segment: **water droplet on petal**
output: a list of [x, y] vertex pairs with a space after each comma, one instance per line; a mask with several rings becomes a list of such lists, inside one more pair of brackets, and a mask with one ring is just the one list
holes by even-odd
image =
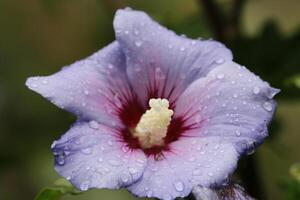
[[88, 96], [89, 95], [89, 91], [88, 90], [84, 90], [84, 94]]
[[191, 162], [193, 162], [197, 159], [194, 157], [190, 157], [189, 160]]
[[44, 85], [48, 84], [48, 81], [47, 80], [43, 80], [42, 82]]
[[180, 181], [176, 181], [174, 184], [175, 189], [179, 192], [182, 192], [184, 189], [184, 184]]
[[56, 160], [59, 165], [64, 165], [65, 161], [63, 156], [58, 156]]
[[54, 149], [57, 143], [56, 139], [52, 144], [51, 146], [51, 150], [53, 147]]
[[152, 191], [148, 191], [147, 194], [148, 199], [149, 198], [152, 197], [153, 192]]
[[112, 146], [113, 145], [113, 141], [109, 140], [108, 140], [107, 144], [110, 146]]
[[139, 35], [139, 30], [134, 30], [134, 34], [137, 35]]
[[87, 155], [91, 154], [93, 150], [91, 149], [93, 148], [86, 148], [81, 150], [82, 153]]
[[218, 59], [214, 61], [218, 64], [221, 64], [225, 62], [226, 61], [222, 58]]
[[255, 94], [259, 94], [260, 92], [260, 91], [259, 87], [255, 86], [253, 89], [253, 93]]
[[241, 134], [239, 130], [236, 130], [235, 133], [237, 136], [240, 136]]
[[208, 176], [212, 177], [214, 175], [212, 174], [214, 173], [210, 172], [209, 171]]
[[181, 51], [185, 51], [185, 47], [181, 47], [180, 50]]
[[201, 170], [197, 169], [193, 171], [193, 175], [196, 176], [198, 176], [202, 174]]
[[110, 160], [109, 163], [113, 166], [120, 166], [121, 164], [121, 162], [117, 160]]
[[97, 122], [93, 120], [89, 122], [89, 127], [96, 130], [100, 127], [99, 126], [98, 122]]
[[263, 103], [263, 107], [266, 111], [270, 111], [269, 112], [273, 110], [273, 107], [271, 103], [269, 102], [265, 102]]
[[70, 177], [69, 175], [65, 177], [67, 181], [68, 180], [71, 180], [71, 175]]
[[138, 172], [138, 170], [136, 168], [130, 167], [129, 166], [128, 171], [132, 174], [134, 174]]
[[90, 182], [88, 181], [84, 181], [80, 186], [80, 190], [84, 191], [88, 190]]
[[128, 175], [122, 175], [121, 180], [123, 183], [127, 183], [129, 180], [130, 179]]
[[217, 74], [217, 78], [219, 79], [223, 79], [224, 78], [224, 74]]
[[140, 47], [142, 44], [142, 42], [140, 41], [135, 41], [135, 45], [136, 47]]

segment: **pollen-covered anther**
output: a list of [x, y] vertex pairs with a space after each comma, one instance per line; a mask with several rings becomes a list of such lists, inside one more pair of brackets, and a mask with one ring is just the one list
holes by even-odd
[[154, 146], [164, 146], [164, 137], [165, 137], [172, 118], [171, 118], [174, 113], [173, 110], [169, 109], [169, 101], [166, 99], [157, 98], [159, 99], [150, 99], [149, 102], [150, 109], [145, 112], [140, 119], [140, 120], [136, 127], [133, 131], [133, 136], [139, 139], [141, 147], [145, 149], [150, 148]]

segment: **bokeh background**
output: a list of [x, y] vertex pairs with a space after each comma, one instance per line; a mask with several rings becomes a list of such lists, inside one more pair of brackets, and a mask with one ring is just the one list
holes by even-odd
[[[277, 97], [278, 107], [275, 119], [270, 128], [270, 136], [257, 151], [240, 162], [237, 175], [251, 195], [264, 200], [299, 199], [299, 186], [289, 173], [291, 165], [300, 161], [300, 87], [300, 52], [300, 0], [294, 0], [176, 0], [154, 0], [148, 1], [130, 0], [0, 0], [0, 199], [7, 200], [33, 199], [37, 192], [45, 186], [51, 185], [59, 177], [53, 169], [53, 157], [50, 150], [51, 143], [67, 130], [75, 118], [71, 114], [59, 109], [38, 95], [28, 90], [24, 84], [27, 77], [34, 75], [46, 75], [56, 72], [63, 66], [87, 56], [114, 40], [112, 21], [116, 9], [128, 6], [145, 11], [157, 21], [180, 34], [184, 34], [193, 38], [213, 38], [222, 41], [233, 50], [234, 60], [247, 67], [282, 91]], [[62, 200], [97, 200], [95, 199], [125, 200], [136, 199], [126, 191], [93, 190], [77, 196], [65, 195]]]

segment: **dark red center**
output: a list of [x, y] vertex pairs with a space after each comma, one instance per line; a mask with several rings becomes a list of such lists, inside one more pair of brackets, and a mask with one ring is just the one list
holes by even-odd
[[[140, 144], [138, 139], [135, 137], [133, 137], [131, 130], [133, 130], [137, 125], [141, 117], [146, 111], [149, 107], [145, 108], [138, 100], [136, 96], [129, 99], [124, 102], [122, 108], [118, 109], [118, 114], [121, 120], [126, 128], [120, 130], [120, 139], [126, 143], [128, 148], [133, 149], [142, 149], [147, 156], [153, 156], [158, 157], [163, 156], [163, 153], [167, 151], [171, 151], [169, 144], [177, 140], [182, 137], [184, 132], [192, 127], [192, 125], [187, 125], [186, 120], [184, 116], [180, 117], [173, 117], [169, 126], [166, 137], [164, 139], [164, 146], [154, 146], [147, 149], [143, 149]], [[171, 102], [170, 109], [174, 110], [175, 106]], [[145, 105], [148, 105], [149, 97]], [[150, 97], [153, 98], [161, 98], [159, 97]]]

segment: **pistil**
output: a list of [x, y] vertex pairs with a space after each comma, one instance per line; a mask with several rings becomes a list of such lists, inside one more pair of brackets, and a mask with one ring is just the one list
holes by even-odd
[[167, 134], [168, 127], [170, 124], [172, 117], [174, 113], [173, 110], [169, 109], [169, 101], [166, 99], [156, 98], [158, 99], [150, 99], [149, 102], [150, 109], [145, 112], [141, 117], [136, 127], [132, 132], [134, 137], [138, 138], [140, 144], [142, 148], [146, 149], [150, 148], [154, 146], [164, 146], [164, 138]]

